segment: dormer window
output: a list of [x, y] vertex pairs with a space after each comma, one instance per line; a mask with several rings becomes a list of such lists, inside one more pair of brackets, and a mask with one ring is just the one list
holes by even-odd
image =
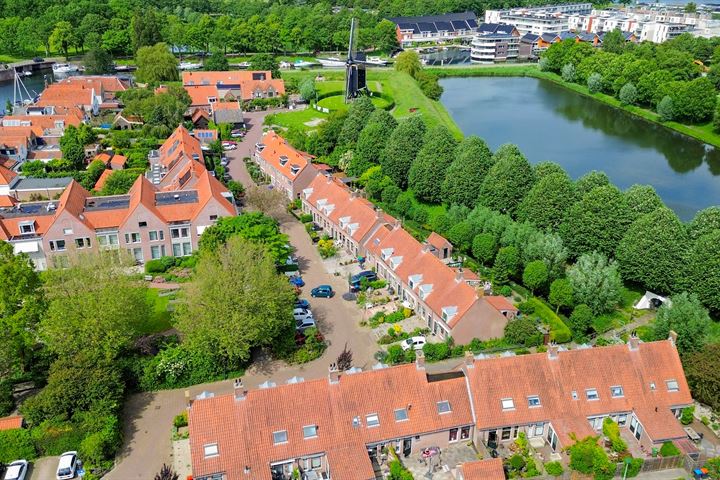
[[217, 98], [215, 97], [208, 97], [208, 103], [213, 104], [211, 103], [215, 103], [217, 102]]
[[20, 234], [22, 235], [35, 233], [34, 222], [35, 221], [27, 221], [23, 222], [20, 222], [19, 225]]
[[279, 444], [283, 444], [288, 442], [288, 437], [287, 432], [288, 431], [284, 430], [283, 431], [279, 431], [273, 432], [273, 442], [275, 445]]
[[423, 278], [421, 274], [416, 274], [414, 275], [410, 275], [408, 278], [408, 282], [410, 289], [414, 289], [421, 281], [422, 283], [422, 278]]
[[619, 398], [624, 396], [624, 392], [622, 386], [612, 386], [611, 388], [610, 386], [611, 393], [611, 397], [615, 398]]
[[304, 426], [303, 429], [303, 437], [306, 439], [313, 438], [317, 437], [317, 426], [315, 425], [310, 425], [308, 426]]
[[598, 394], [597, 389], [587, 389], [586, 392], [586, 397], [588, 401], [598, 400], [599, 399], [599, 395]]
[[506, 398], [501, 400], [501, 405], [503, 410], [513, 410], [515, 409], [514, 402], [512, 398]]
[[279, 157], [279, 161], [281, 166], [285, 166], [289, 159], [288, 158], [288, 157], [283, 155]]
[[437, 407], [438, 414], [443, 414], [450, 413], [451, 411], [451, 407], [449, 401], [441, 401], [436, 403]]
[[679, 391], [679, 385], [677, 381], [678, 380], [671, 379], [673, 380], [667, 380], [666, 383], [668, 392], [675, 392]]
[[339, 219], [340, 228], [345, 228], [345, 226], [351, 219], [352, 218], [348, 216], [344, 216]]
[[443, 320], [447, 322], [455, 316], [458, 310], [456, 306], [448, 306], [442, 308], [442, 316]]
[[383, 260], [386, 261], [390, 258], [394, 251], [394, 249], [390, 248], [386, 248], [381, 251], [381, 255]]
[[395, 256], [390, 259], [391, 268], [394, 270], [402, 263], [403, 257], [401, 256]]
[[530, 395], [532, 396], [528, 396], [528, 407], [532, 408], [533, 407], [537, 407], [541, 406], [541, 404], [540, 399], [538, 395]]
[[290, 171], [291, 169], [291, 174], [296, 175], [297, 175], [300, 169], [300, 167], [296, 165], [292, 165]]
[[206, 458], [210, 458], [214, 457], [219, 456], [219, 450], [217, 442], [212, 444], [208, 444], [204, 445], [204, 457]]
[[433, 286], [432, 284], [424, 284], [419, 287], [419, 294], [421, 299], [424, 300], [431, 293]]

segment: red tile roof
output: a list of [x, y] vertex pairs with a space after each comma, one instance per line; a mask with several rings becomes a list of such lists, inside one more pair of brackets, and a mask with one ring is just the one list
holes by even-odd
[[491, 459], [479, 460], [462, 464], [459, 469], [462, 473], [461, 480], [505, 480], [505, 475], [503, 467], [503, 463], [501, 458], [493, 458]]
[[442, 236], [436, 233], [437, 232], [433, 232], [427, 237], [427, 242], [434, 247], [439, 250], [443, 249], [449, 245], [451, 245], [449, 241]]
[[492, 307], [499, 311], [510, 311], [517, 312], [518, 308], [509, 301], [506, 297], [502, 296], [486, 296], [485, 299]]
[[19, 429], [23, 427], [24, 421], [23, 416], [10, 416], [6, 417], [0, 418], [0, 431], [6, 430]]
[[[367, 480], [375, 478], [367, 453], [366, 444], [444, 430], [473, 423], [472, 413], [466, 390], [465, 379], [462, 375], [430, 382], [425, 372], [413, 364], [353, 374], [344, 374], [335, 385], [323, 379], [250, 391], [245, 399], [239, 400], [230, 395], [195, 401], [190, 410], [190, 437], [193, 474], [197, 476], [224, 471], [230, 480], [247, 478], [242, 469], [247, 465], [254, 480], [270, 480], [270, 463], [326, 452], [333, 477], [339, 480]], [[204, 445], [218, 443], [219, 456], [204, 459]], [[288, 443], [274, 445], [272, 433], [287, 430]], [[303, 439], [303, 426], [317, 425], [317, 438]], [[407, 408], [408, 421], [395, 421], [394, 410]], [[450, 413], [438, 414], [437, 402], [448, 401], [451, 409]], [[380, 422], [378, 427], [367, 426], [366, 417], [376, 413]], [[353, 426], [353, 417], [359, 417], [359, 425]]]
[[[310, 156], [293, 148], [285, 139], [272, 130], [263, 135], [261, 142], [266, 146], [259, 155], [263, 160], [273, 167], [276, 171], [292, 181], [307, 167], [311, 164]], [[293, 166], [297, 168], [296, 174], [292, 170]], [[280, 160], [285, 159], [284, 166]]]
[[1, 165], [0, 166], [0, 185], [8, 185], [16, 176], [17, 178], [17, 173]]
[[93, 190], [97, 191], [101, 191], [110, 176], [113, 172], [113, 170], [107, 169], [105, 169], [102, 173], [101, 175], [96, 182], [94, 186]]
[[[567, 447], [572, 431], [581, 437], [592, 433], [586, 418], [613, 413], [634, 411], [648, 434], [655, 442], [685, 436], [678, 422], [672, 419], [669, 408], [691, 404], [692, 400], [677, 351], [670, 340], [641, 344], [634, 351], [627, 345], [560, 351], [554, 359], [546, 353], [507, 357], [477, 359], [467, 373], [477, 416], [477, 427], [482, 430], [511, 425], [523, 425], [548, 421], [552, 423], [562, 443]], [[541, 406], [529, 407], [527, 397], [538, 394]], [[511, 398], [515, 404], [513, 409], [503, 410], [501, 400]], [[612, 398], [611, 386], [622, 386], [623, 396]], [[586, 389], [596, 389], [599, 399], [587, 400]], [[668, 380], [677, 381], [679, 390], [671, 393], [666, 384]], [[577, 393], [577, 399], [573, 399], [572, 391]]]
[[[283, 79], [273, 79], [270, 71], [209, 71], [183, 72], [182, 80], [184, 86], [192, 98], [192, 105], [208, 105], [207, 96], [214, 96], [218, 101], [231, 99], [220, 96], [219, 89], [235, 90], [239, 89], [242, 100], [250, 100], [255, 97], [254, 92], [259, 91], [264, 93], [273, 89], [278, 97], [286, 92]], [[253, 76], [263, 75], [264, 79], [254, 80]]]
[[7, 208], [7, 207], [11, 207], [17, 204], [18, 202], [15, 198], [8, 195], [0, 195], [0, 207]]

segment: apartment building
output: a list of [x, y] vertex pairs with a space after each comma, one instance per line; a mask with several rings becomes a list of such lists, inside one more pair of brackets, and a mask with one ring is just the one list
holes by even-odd
[[526, 14], [530, 15], [535, 14], [573, 15], [591, 14], [592, 9], [592, 3], [588, 2], [584, 3], [573, 3], [535, 7], [523, 7], [500, 10], [485, 10], [485, 23], [511, 23], [505, 20], [510, 16], [521, 14]]
[[471, 61], [484, 63], [487, 62], [499, 62], [518, 58], [520, 37], [519, 31], [512, 25], [482, 23], [479, 28], [471, 43]]
[[273, 187], [284, 194], [291, 200], [299, 198], [302, 192], [310, 183], [317, 174], [317, 169], [315, 169], [311, 161], [313, 156], [295, 149], [283, 138], [273, 131], [264, 133], [260, 143], [256, 144], [254, 159], [264, 173], [268, 176]]
[[464, 12], [460, 13], [452, 13], [441, 15], [436, 15], [388, 18], [396, 25], [396, 33], [398, 41], [402, 47], [407, 47], [417, 43], [428, 42], [442, 43], [457, 40], [471, 40], [478, 28], [477, 16], [472, 12]]
[[475, 276], [466, 278], [463, 270], [450, 268], [445, 262], [451, 252], [448, 241], [435, 234], [430, 242], [419, 242], [403, 229], [397, 220], [383, 212], [330, 176], [317, 175], [301, 195], [303, 212], [312, 214], [314, 221], [344, 249], [353, 257], [364, 257], [366, 266], [372, 268], [392, 287], [403, 302], [423, 319], [432, 333], [440, 338], [451, 336], [459, 343], [468, 343], [474, 338], [486, 339], [501, 337], [506, 323], [516, 315], [517, 309], [503, 297], [485, 296], [485, 288], [475, 288], [479, 280]]
[[[303, 478], [338, 480], [373, 480], [384, 448], [395, 450], [400, 458], [412, 463], [424, 448], [433, 446], [445, 449], [460, 442], [491, 446], [512, 442], [523, 431], [537, 448], [548, 446], [560, 458], [567, 454], [561, 449], [573, 444], [573, 435], [580, 439], [600, 432], [604, 418], [611, 417], [619, 424], [623, 437], [648, 449], [671, 439], [687, 455], [697, 452], [675, 416], [692, 401], [673, 338], [644, 344], [633, 337], [629, 344], [562, 351], [554, 347], [546, 353], [484, 357], [467, 354], [461, 369], [434, 375], [426, 371], [421, 351], [415, 364], [388, 367], [380, 363], [367, 372], [355, 367], [341, 375], [332, 366], [327, 379], [305, 381], [297, 376], [280, 385], [270, 379], [258, 389], [249, 391], [236, 379], [234, 394], [219, 396], [204, 394], [189, 404], [190, 443], [193, 477], [198, 480], [289, 480], [297, 469]], [[490, 459], [447, 466], [456, 479], [468, 480], [492, 480], [504, 478], [501, 459]]]

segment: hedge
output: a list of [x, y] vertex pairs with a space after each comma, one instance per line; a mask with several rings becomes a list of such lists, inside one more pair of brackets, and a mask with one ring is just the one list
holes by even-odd
[[29, 430], [23, 429], [0, 431], [0, 463], [8, 463], [18, 459], [33, 460], [37, 455]]
[[538, 298], [532, 298], [526, 302], [534, 307], [534, 314], [538, 316], [544, 324], [548, 325], [550, 330], [550, 340], [559, 343], [565, 343], [570, 341], [572, 337], [572, 334], [570, 329], [554, 311]]

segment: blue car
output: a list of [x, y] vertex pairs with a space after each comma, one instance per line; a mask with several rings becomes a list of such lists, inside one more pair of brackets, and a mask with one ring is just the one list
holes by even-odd
[[334, 291], [330, 285], [321, 285], [316, 287], [311, 290], [311, 296], [313, 297], [330, 298], [334, 295]]
[[294, 303], [294, 308], [299, 308], [304, 309], [306, 310], [310, 308], [310, 303], [305, 299], [299, 299]]
[[297, 275], [294, 276], [290, 277], [289, 278], [289, 282], [293, 285], [298, 287], [302, 287], [306, 284], [305, 283], [301, 276]]

